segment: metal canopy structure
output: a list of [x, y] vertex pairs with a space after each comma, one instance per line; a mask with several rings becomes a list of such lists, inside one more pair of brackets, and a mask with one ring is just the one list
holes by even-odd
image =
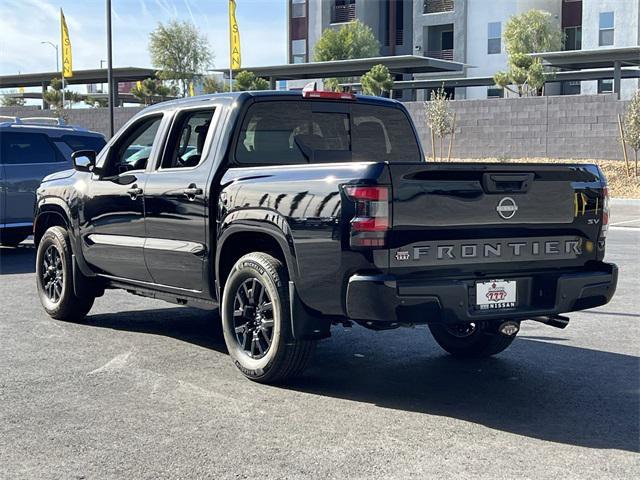
[[[369, 71], [374, 65], [382, 64], [388, 67], [391, 74], [404, 74], [427, 73], [462, 72], [465, 66], [461, 63], [428, 57], [409, 55], [379, 57], [293, 64], [289, 64], [261, 67], [248, 67], [243, 69], [254, 73], [259, 77], [269, 79], [273, 89], [277, 80], [287, 80], [310, 79], [338, 77], [351, 77], [360, 76]], [[213, 71], [224, 74], [228, 76], [227, 70], [219, 69]]]
[[635, 67], [640, 67], [640, 46], [631, 46], [633, 47], [604, 48], [584, 50], [564, 51], [547, 52], [530, 54], [530, 56], [541, 59], [545, 65], [567, 70], [577, 70], [601, 68], [609, 68], [613, 67], [613, 75], [607, 78], [613, 78], [614, 82], [613, 90], [620, 99], [620, 83], [622, 76], [622, 66]]
[[[446, 77], [427, 79], [400, 81], [394, 82], [393, 90], [413, 90], [438, 88], [442, 86], [450, 88], [465, 87], [494, 86], [495, 84], [493, 77], [488, 76], [486, 77]], [[604, 69], [583, 70], [552, 72], [546, 74], [546, 82], [577, 81], [608, 79], [612, 78], [614, 74], [614, 68], [608, 68]], [[640, 69], [629, 67], [625, 67], [620, 70], [621, 78], [640, 78]], [[361, 83], [344, 83], [340, 86], [347, 87], [351, 87], [357, 89], [361, 88]]]
[[[61, 72], [46, 72], [42, 73], [38, 73], [11, 75], [0, 76], [0, 88], [39, 87], [45, 84], [48, 85], [53, 78], [57, 78], [61, 76]], [[65, 79], [65, 84], [91, 84], [108, 83], [107, 74], [107, 69], [92, 69], [88, 70], [78, 70], [73, 72], [73, 77]], [[156, 70], [147, 68], [131, 67], [113, 68], [114, 80], [120, 82], [139, 81], [156, 76]]]

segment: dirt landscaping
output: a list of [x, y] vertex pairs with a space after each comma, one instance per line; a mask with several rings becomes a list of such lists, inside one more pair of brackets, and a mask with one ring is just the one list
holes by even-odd
[[640, 176], [633, 176], [633, 162], [631, 161], [629, 166], [631, 173], [631, 177], [627, 177], [624, 160], [596, 160], [574, 159], [527, 158], [510, 159], [500, 158], [485, 158], [483, 159], [461, 159], [456, 161], [498, 162], [505, 163], [529, 162], [550, 163], [596, 163], [604, 172], [608, 181], [611, 198], [629, 198], [640, 199]]

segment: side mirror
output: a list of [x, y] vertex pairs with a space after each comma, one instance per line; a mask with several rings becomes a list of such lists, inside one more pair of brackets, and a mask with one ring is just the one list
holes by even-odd
[[72, 158], [75, 170], [85, 172], [92, 172], [95, 166], [96, 160], [96, 152], [92, 150], [82, 150], [73, 152], [71, 156]]

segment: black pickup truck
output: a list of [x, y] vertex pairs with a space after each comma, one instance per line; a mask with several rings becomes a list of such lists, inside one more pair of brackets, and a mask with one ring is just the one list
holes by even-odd
[[603, 262], [608, 219], [608, 197], [605, 179], [597, 166], [426, 162], [413, 125], [402, 103], [385, 99], [308, 90], [301, 92], [248, 92], [197, 97], [150, 106], [127, 123], [98, 155], [88, 150], [73, 153], [75, 169], [47, 176], [38, 192], [34, 237], [37, 248], [37, 285], [42, 304], [52, 318], [80, 321], [89, 311], [95, 298], [109, 288], [221, 312], [224, 336], [231, 358], [244, 375], [261, 383], [281, 381], [302, 372], [317, 341], [330, 335], [331, 324], [358, 324], [375, 331], [426, 323], [438, 343], [451, 354], [474, 358], [496, 354], [511, 345], [522, 321], [530, 319], [563, 328], [569, 320], [559, 314], [606, 304], [616, 291], [617, 266]]

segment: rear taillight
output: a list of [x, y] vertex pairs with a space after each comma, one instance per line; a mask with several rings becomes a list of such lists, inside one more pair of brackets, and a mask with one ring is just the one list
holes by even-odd
[[350, 246], [355, 247], [385, 247], [387, 234], [391, 224], [389, 200], [389, 187], [383, 186], [345, 186], [344, 191], [348, 198], [355, 203], [355, 213], [350, 223]]
[[610, 213], [609, 204], [609, 195], [608, 188], [605, 186], [603, 189], [603, 209], [602, 224], [601, 237], [603, 241], [606, 237], [607, 233], [609, 224], [609, 217]]

